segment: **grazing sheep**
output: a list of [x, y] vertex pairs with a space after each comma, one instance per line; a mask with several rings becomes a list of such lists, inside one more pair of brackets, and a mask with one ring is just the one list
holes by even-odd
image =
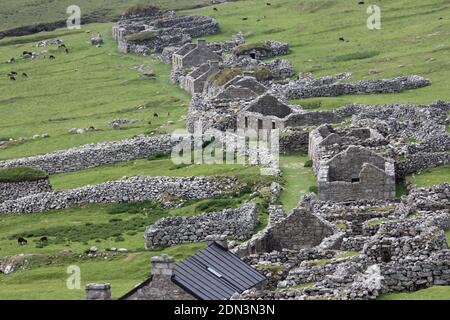
[[28, 74], [24, 72], [22, 74], [23, 77], [28, 78]]
[[8, 59], [7, 62], [9, 64], [14, 63], [15, 62], [15, 58], [13, 57], [12, 57]]
[[52, 60], [56, 59], [56, 57], [52, 55], [51, 56], [50, 54], [49, 59]]
[[91, 43], [92, 45], [101, 46], [103, 43], [104, 42], [102, 37], [100, 33], [98, 33], [97, 36], [91, 38]]
[[159, 117], [158, 113], [154, 113], [153, 116], [154, 117]]
[[39, 243], [44, 244], [48, 243], [48, 239], [45, 235], [44, 237], [41, 237], [39, 241]]
[[27, 245], [28, 243], [28, 242], [25, 238], [21, 237], [20, 236], [17, 240], [19, 245], [24, 246], [22, 245]]

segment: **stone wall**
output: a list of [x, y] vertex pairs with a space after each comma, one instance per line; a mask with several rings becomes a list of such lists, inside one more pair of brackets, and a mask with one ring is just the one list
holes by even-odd
[[280, 138], [279, 145], [281, 153], [286, 154], [294, 152], [298, 152], [298, 151], [306, 153], [308, 152], [309, 140], [309, 131], [305, 130], [287, 130], [280, 133]]
[[296, 99], [318, 97], [329, 97], [356, 94], [393, 93], [404, 91], [404, 90], [415, 89], [427, 86], [431, 84], [430, 80], [414, 75], [410, 76], [407, 76], [390, 79], [383, 79], [367, 80], [356, 82], [334, 82], [339, 79], [333, 79], [331, 83], [310, 79], [301, 79], [294, 81], [292, 81], [285, 85], [278, 85], [272, 88], [288, 99]]
[[406, 262], [401, 264], [393, 263], [389, 263], [382, 266], [382, 276], [383, 274], [382, 285], [385, 292], [397, 292], [414, 291], [434, 286], [450, 286], [450, 250], [443, 250], [441, 251], [432, 253], [429, 257], [425, 259], [418, 257], [412, 257]]
[[120, 203], [154, 201], [159, 201], [168, 206], [181, 203], [186, 199], [202, 199], [215, 197], [220, 195], [232, 193], [239, 190], [240, 185], [235, 177], [146, 177], [138, 176], [92, 186], [87, 186], [67, 191], [42, 193], [28, 196], [19, 199], [6, 201], [0, 204], [0, 213], [24, 213], [43, 212], [56, 209], [63, 209], [73, 205], [95, 203]]
[[30, 181], [16, 182], [4, 183], [0, 182], [0, 203], [9, 200], [14, 200], [28, 195], [42, 193], [47, 192], [51, 192], [52, 188], [48, 180], [49, 179], [39, 179], [41, 180]]
[[233, 239], [243, 240], [249, 237], [253, 232], [259, 222], [259, 210], [258, 206], [252, 203], [248, 203], [237, 209], [226, 209], [220, 212], [206, 213], [199, 216], [185, 217], [173, 217], [163, 218], [155, 224], [148, 227], [145, 233], [145, 248], [152, 249], [156, 247], [174, 245], [184, 243], [201, 242], [206, 240], [207, 236], [216, 234], [227, 235]]
[[420, 153], [412, 154], [407, 156], [405, 160], [403, 160], [396, 162], [396, 174], [397, 178], [402, 179], [408, 175], [419, 171], [425, 169], [442, 165], [450, 164], [450, 153], [448, 152], [424, 153]]
[[153, 154], [162, 153], [169, 154], [177, 141], [172, 141], [171, 136], [167, 135], [161, 136], [139, 136], [135, 138], [117, 141], [94, 144], [90, 144], [70, 149], [32, 157], [0, 161], [0, 168], [25, 166], [39, 168], [51, 174], [58, 173], [76, 171], [99, 166], [111, 164], [118, 162], [145, 158]]
[[319, 198], [324, 201], [335, 201], [339, 202], [363, 199], [391, 199], [395, 198], [395, 173], [394, 164], [374, 153], [364, 148], [352, 146], [340, 153], [325, 163], [321, 163], [317, 176], [319, 192]]

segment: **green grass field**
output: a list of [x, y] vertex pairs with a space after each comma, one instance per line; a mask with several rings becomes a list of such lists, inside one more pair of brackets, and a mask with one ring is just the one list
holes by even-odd
[[178, 10], [207, 5], [211, 2], [204, 0], [97, 0], [93, 1], [83, 0], [79, 0], [75, 3], [70, 0], [18, 0], [12, 1], [4, 0], [0, 0], [0, 6], [2, 9], [0, 12], [0, 31], [12, 28], [32, 25], [38, 23], [59, 21], [68, 19], [69, 15], [65, 13], [68, 7], [75, 4], [81, 8], [82, 21], [84, 17], [96, 22], [107, 22], [112, 20], [132, 6], [137, 4], [158, 6], [158, 7]]
[[304, 167], [305, 162], [308, 160], [308, 156], [300, 153], [284, 156], [280, 156], [280, 165], [284, 180], [285, 180], [284, 189], [281, 195], [280, 200], [286, 212], [288, 212], [296, 207], [302, 195], [304, 195], [310, 192], [310, 187], [316, 186], [316, 180], [311, 167]]
[[[0, 40], [0, 141], [48, 133], [50, 137], [0, 147], [0, 160], [35, 155], [91, 143], [129, 138], [141, 134], [169, 133], [185, 126], [182, 117], [186, 115], [190, 97], [185, 91], [171, 84], [169, 77], [170, 67], [148, 57], [119, 54], [110, 34], [112, 22], [87, 25], [76, 31], [62, 30]], [[243, 31], [249, 44], [269, 39], [285, 41], [291, 45], [291, 52], [286, 58], [293, 62], [297, 72], [313, 72], [315, 77], [352, 71], [354, 80], [392, 77], [413, 74], [430, 78], [433, 84], [429, 87], [396, 94], [350, 96], [296, 100], [292, 102], [322, 109], [333, 109], [349, 103], [383, 104], [388, 103], [430, 103], [439, 99], [450, 100], [448, 73], [450, 69], [450, 4], [445, 0], [401, 0], [393, 2], [373, 1], [382, 8], [382, 30], [371, 31], [366, 28], [366, 6], [358, 6], [357, 1], [337, 0], [271, 0], [271, 7], [258, 0], [243, 0], [214, 6], [184, 11], [180, 14], [206, 14], [218, 19], [222, 31], [219, 35], [205, 37], [209, 40], [227, 40], [238, 31]], [[236, 199], [227, 198], [197, 201], [175, 210], [164, 210], [152, 204], [118, 205], [89, 205], [40, 214], [0, 216], [0, 257], [22, 254], [32, 255], [30, 268], [7, 275], [0, 275], [0, 299], [80, 299], [85, 296], [83, 290], [66, 290], [67, 266], [73, 264], [80, 266], [82, 271], [82, 287], [89, 282], [111, 282], [113, 287], [113, 297], [117, 298], [149, 275], [149, 257], [163, 253], [171, 254], [180, 260], [198, 251], [204, 244], [182, 245], [158, 251], [143, 252], [143, 233], [146, 226], [165, 216], [198, 214], [206, 208], [220, 209], [229, 206], [237, 206], [250, 196], [246, 194]], [[176, 168], [167, 157], [150, 161], [146, 159], [51, 176], [50, 180], [57, 191], [138, 175], [165, 175], [174, 176], [197, 175], [235, 175], [246, 181], [268, 181], [259, 176], [259, 168], [234, 165], [196, 165]], [[0, 30], [36, 23], [64, 19], [68, 1], [0, 0]], [[303, 167], [308, 158], [300, 153], [280, 157], [284, 188], [280, 201], [288, 212], [295, 207], [301, 196], [309, 192], [316, 184], [311, 168]], [[136, 3], [160, 3], [148, 0], [100, 0], [92, 1], [80, 0], [81, 13], [106, 21]], [[448, 166], [429, 170], [409, 179], [419, 186], [427, 186], [449, 180]], [[103, 260], [76, 257], [93, 244], [100, 249], [126, 247], [130, 252]], [[385, 295], [382, 299], [449, 298], [448, 288], [436, 287], [415, 293]], [[56, 60], [41, 59], [33, 61], [19, 59], [12, 66], [4, 62], [11, 56], [19, 57], [25, 50], [56, 56]], [[54, 47], [36, 48], [36, 42], [54, 37], [61, 37], [71, 51], [68, 55]], [[210, 3], [205, 0], [161, 0], [163, 6], [180, 9]], [[141, 120], [115, 131], [104, 123], [116, 118], [127, 118]], [[105, 45], [99, 49], [90, 45], [89, 38], [98, 31], [105, 37]], [[142, 77], [136, 69], [141, 65], [153, 70], [158, 76], [153, 80]], [[95, 126], [98, 131], [77, 135], [67, 133], [70, 128], [84, 128]], [[30, 242], [28, 246], [17, 246], [16, 235], [26, 235]], [[38, 240], [43, 233], [50, 235], [48, 245], [40, 247]], [[13, 70], [19, 72], [17, 82], [10, 81], [5, 75]], [[260, 230], [267, 222], [267, 215], [262, 209]], [[370, 69], [380, 70], [378, 75], [368, 75]], [[28, 80], [20, 76], [23, 71], [29, 75]], [[57, 257], [49, 265], [50, 256]], [[75, 254], [63, 254], [71, 249]], [[343, 36], [348, 42], [338, 41]], [[152, 116], [156, 111], [158, 118]]]
[[[88, 44], [90, 36], [83, 31], [79, 32], [58, 31], [19, 38], [0, 40], [0, 61], [5, 61], [10, 56], [16, 56], [25, 50], [35, 50], [36, 41], [60, 35], [72, 52], [68, 55], [54, 47], [43, 48], [56, 56], [56, 60], [42, 59], [34, 61], [19, 59], [15, 65], [0, 63], [0, 87], [0, 110], [2, 114], [0, 121], [0, 137], [30, 137], [36, 134], [49, 133], [50, 138], [32, 140], [14, 145], [0, 151], [0, 159], [11, 158], [40, 154], [81, 145], [88, 143], [126, 138], [145, 133], [171, 132], [176, 128], [183, 128], [184, 124], [180, 118], [187, 113], [187, 108], [190, 98], [186, 92], [171, 84], [169, 79], [170, 67], [154, 61], [147, 57], [119, 54], [110, 36], [110, 24], [88, 26], [94, 32], [100, 31], [106, 38], [106, 45], [100, 49]], [[117, 118], [128, 118], [141, 121], [120, 130], [114, 130], [104, 123]], [[145, 64], [157, 74], [157, 78], [153, 80], [142, 77], [135, 68]], [[80, 135], [68, 134], [70, 128], [85, 128], [95, 126], [100, 131], [90, 132]], [[25, 79], [19, 76], [17, 81], [11, 81], [4, 75], [13, 70], [19, 73], [26, 72], [30, 79]], [[160, 117], [153, 118], [155, 111]]]
[[407, 177], [407, 182], [411, 183], [419, 187], [431, 187], [431, 186], [447, 182], [448, 184], [450, 181], [450, 165], [444, 165], [446, 166], [441, 166], [434, 168], [424, 170], [421, 172]]

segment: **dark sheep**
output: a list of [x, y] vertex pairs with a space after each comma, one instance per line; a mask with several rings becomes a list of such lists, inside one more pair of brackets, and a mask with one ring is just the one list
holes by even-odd
[[244, 18], [241, 19], [245, 21], [248, 20], [248, 17], [244, 17]]
[[215, 6], [213, 9], [214, 11], [218, 11], [218, 10]]
[[52, 55], [51, 56], [50, 54], [49, 59], [52, 60], [56, 59], [56, 57]]
[[362, 5], [366, 3], [363, 1], [358, 2], [359, 5]]
[[47, 243], [48, 242], [48, 238], [44, 236], [45, 237], [41, 237], [39, 241], [41, 243]]
[[69, 54], [69, 49], [66, 48], [65, 50], [66, 54]]
[[9, 79], [12, 81], [16, 81], [16, 78], [14, 76], [10, 76]]
[[342, 36], [341, 38], [340, 36], [339, 41], [345, 41], [345, 40]]
[[271, 6], [271, 3], [267, 2], [266, 4], [267, 6]]
[[21, 237], [20, 236], [17, 240], [19, 245], [24, 246], [22, 245], [27, 245], [28, 243], [28, 242], [25, 238]]
[[22, 74], [23, 77], [28, 78], [28, 74], [24, 72]]
[[154, 117], [159, 117], [158, 113], [154, 113], [153, 116]]

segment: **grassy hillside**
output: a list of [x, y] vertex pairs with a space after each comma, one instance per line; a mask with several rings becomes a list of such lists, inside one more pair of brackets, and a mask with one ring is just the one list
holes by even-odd
[[[0, 119], [0, 137], [10, 138], [31, 137], [36, 134], [49, 134], [50, 138], [33, 140], [0, 150], [0, 159], [11, 158], [39, 154], [93, 142], [119, 139], [150, 132], [170, 132], [174, 129], [185, 127], [180, 117], [186, 113], [190, 97], [186, 92], [171, 84], [169, 79], [170, 67], [156, 62], [147, 57], [117, 53], [116, 46], [110, 36], [111, 24], [89, 25], [89, 31], [103, 33], [106, 43], [101, 49], [89, 44], [90, 34], [85, 33], [86, 29], [76, 32], [63, 30], [24, 37], [0, 40], [0, 111], [3, 115]], [[35, 61], [20, 59], [13, 65], [3, 63], [11, 56], [19, 57], [26, 50], [48, 51], [46, 59], [41, 58]], [[38, 40], [47, 39], [57, 36], [62, 38], [71, 52], [68, 54], [54, 46], [38, 49], [34, 46]], [[114, 130], [105, 123], [116, 118], [126, 118], [140, 120], [140, 122], [127, 126], [122, 130]], [[156, 73], [156, 79], [149, 79], [140, 75], [136, 68], [142, 64]], [[76, 135], [67, 133], [72, 128], [85, 128], [95, 126], [99, 131]], [[17, 81], [10, 81], [6, 74], [12, 71], [18, 72]], [[21, 76], [22, 72], [28, 73], [28, 79]], [[57, 58], [52, 61], [48, 59], [49, 54]], [[153, 118], [155, 111], [160, 117]]]
[[75, 2], [71, 0], [0, 0], [0, 31], [12, 28], [31, 25], [46, 22], [53, 22], [61, 20], [65, 20], [70, 16], [66, 14], [67, 7], [74, 4], [78, 5], [81, 10], [82, 18], [86, 17], [97, 22], [108, 22], [119, 15], [132, 5], [140, 4], [145, 5], [155, 5], [163, 8], [176, 9], [185, 9], [209, 4], [209, 0], [97, 0], [93, 1], [85, 0], [79, 0]]
[[[80, 31], [59, 30], [25, 37], [0, 39], [0, 141], [48, 133], [50, 138], [34, 139], [0, 148], [0, 160], [40, 154], [90, 143], [132, 137], [138, 134], [163, 133], [184, 127], [182, 116], [186, 114], [190, 95], [170, 83], [170, 67], [146, 57], [120, 54], [110, 36], [112, 23], [84, 25]], [[429, 103], [438, 99], [450, 100], [450, 82], [448, 78], [450, 67], [450, 4], [445, 0], [403, 0], [387, 2], [373, 1], [382, 7], [382, 31], [369, 31], [366, 27], [366, 6], [357, 5], [358, 1], [338, 0], [271, 0], [271, 7], [261, 0], [243, 0], [216, 6], [218, 12], [209, 7], [182, 12], [214, 16], [220, 22], [222, 34], [206, 37], [210, 40], [227, 40], [238, 31], [243, 31], [249, 44], [271, 39], [289, 42], [292, 52], [287, 58], [293, 61], [297, 72], [313, 72], [315, 76], [352, 72], [355, 80], [415, 74], [431, 78], [431, 87], [395, 94], [310, 99], [293, 101], [300, 104], [320, 102], [320, 108], [328, 109], [355, 102], [375, 104], [390, 103]], [[112, 282], [114, 297], [118, 297], [148, 276], [149, 257], [162, 251], [142, 252], [144, 227], [163, 216], [199, 214], [202, 209], [237, 205], [249, 195], [236, 199], [216, 199], [191, 203], [179, 209], [163, 210], [148, 204], [127, 205], [85, 206], [39, 214], [0, 217], [0, 257], [19, 254], [32, 254], [30, 267], [7, 276], [0, 274], [0, 298], [54, 298], [78, 299], [84, 296], [83, 290], [71, 291], [65, 289], [66, 267], [74, 263], [82, 268], [83, 285], [88, 282]], [[148, 160], [144, 159], [70, 173], [50, 176], [50, 180], [56, 189], [66, 189], [134, 175], [193, 175], [232, 174], [248, 180], [260, 179], [258, 169], [239, 166], [202, 166], [176, 167], [167, 159]], [[8, 1], [0, 0], [0, 29], [33, 23], [52, 21], [64, 18], [65, 7], [73, 2], [26, 0]], [[304, 168], [306, 156], [295, 154], [280, 158], [285, 185], [280, 201], [288, 209], [292, 209], [300, 197], [316, 184], [310, 168]], [[96, 14], [108, 20], [131, 4], [151, 1], [102, 0], [90, 1], [80, 0], [83, 12]], [[129, 253], [102, 260], [80, 258], [80, 254], [93, 244], [100, 248], [123, 247], [130, 249]], [[420, 186], [448, 179], [448, 168], [439, 168], [411, 178]], [[11, 56], [18, 57], [26, 50], [55, 55], [56, 60], [42, 59], [32, 61], [19, 59], [13, 66], [4, 62]], [[71, 52], [67, 54], [54, 47], [36, 48], [36, 42], [58, 36], [64, 40]], [[166, 253], [181, 259], [199, 250], [204, 244], [197, 244], [164, 249]], [[120, 130], [114, 130], [104, 123], [116, 118], [125, 118], [141, 120]], [[180, 8], [210, 1], [202, 0], [164, 0], [164, 5]], [[96, 32], [102, 33], [106, 42], [102, 48], [91, 47], [88, 39]], [[136, 69], [142, 64], [158, 75], [152, 80], [142, 77]], [[86, 128], [91, 126], [100, 130], [77, 135], [67, 133], [70, 128]], [[14, 237], [21, 234], [31, 240], [28, 246], [19, 246]], [[43, 232], [50, 236], [49, 244], [41, 247], [37, 241]], [[17, 81], [10, 81], [6, 75], [13, 70], [19, 73]], [[378, 75], [368, 75], [371, 69], [380, 70]], [[27, 72], [29, 79], [19, 76], [22, 72]], [[348, 42], [338, 41], [343, 36]]]
[[[271, 1], [272, 5], [268, 7], [263, 1], [250, 0], [223, 4], [217, 12], [209, 7], [189, 12], [202, 13], [218, 18], [223, 34], [207, 37], [212, 40], [226, 39], [240, 30], [246, 35], [247, 42], [257, 43], [264, 40], [271, 39], [288, 42], [293, 50], [287, 58], [294, 62], [297, 72], [313, 72], [315, 76], [320, 76], [352, 71], [355, 79], [386, 78], [410, 74], [415, 74], [430, 78], [434, 84], [430, 87], [397, 94], [358, 96], [349, 96], [315, 99], [322, 101], [322, 107], [336, 107], [352, 102], [378, 104], [399, 102], [406, 103], [428, 103], [438, 99], [450, 99], [448, 73], [450, 69], [450, 9], [450, 4], [444, 0], [406, 1], [374, 1], [370, 3], [380, 5], [382, 12], [382, 30], [368, 30], [366, 26], [367, 14], [367, 5], [358, 5], [358, 1], [330, 0], [305, 0], [301, 1], [283, 0]], [[372, 69], [378, 70], [381, 74], [371, 75], [367, 74]], [[349, 42], [338, 41], [341, 36]], [[304, 103], [314, 98], [295, 102]]]

